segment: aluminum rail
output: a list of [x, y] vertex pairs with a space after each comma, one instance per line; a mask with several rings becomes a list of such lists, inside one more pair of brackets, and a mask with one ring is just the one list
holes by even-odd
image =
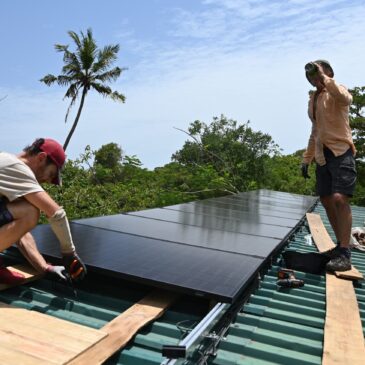
[[160, 365], [174, 365], [178, 363], [179, 359], [185, 359], [194, 352], [194, 351], [203, 339], [207, 338], [211, 329], [216, 325], [219, 320], [230, 306], [230, 304], [218, 302], [213, 308], [198, 324], [178, 345], [174, 346], [163, 346], [162, 351], [163, 356], [167, 358]]

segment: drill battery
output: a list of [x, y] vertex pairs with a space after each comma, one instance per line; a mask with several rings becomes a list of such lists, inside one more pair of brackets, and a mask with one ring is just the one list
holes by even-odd
[[281, 268], [278, 270], [277, 277], [278, 277], [277, 284], [278, 286], [288, 288], [296, 288], [303, 287], [304, 285], [304, 281], [299, 279], [295, 279], [294, 271], [290, 269]]

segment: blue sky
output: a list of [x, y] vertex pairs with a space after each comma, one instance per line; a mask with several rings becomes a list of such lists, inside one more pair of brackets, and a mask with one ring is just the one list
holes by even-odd
[[307, 95], [310, 86], [304, 77], [303, 68], [307, 61], [322, 58], [330, 60], [333, 65], [336, 81], [350, 87], [365, 85], [363, 35], [365, 31], [365, 1], [331, 0], [254, 1], [238, 0], [159, 0], [79, 1], [13, 0], [1, 3], [0, 32], [2, 48], [0, 63], [0, 97], [7, 96], [0, 104], [0, 149], [16, 153], [37, 137], [50, 136], [63, 142], [71, 126], [74, 114], [70, 115], [70, 122], [64, 125], [64, 117], [69, 102], [62, 99], [65, 90], [57, 86], [48, 88], [38, 80], [48, 73], [58, 74], [62, 66], [62, 56], [54, 51], [54, 43], [69, 44], [68, 30], [81, 31], [91, 27], [99, 45], [119, 43], [121, 48], [117, 65], [129, 68], [112, 87], [126, 95], [126, 104], [118, 104], [91, 93], [87, 98], [81, 120], [67, 151], [70, 158], [77, 157], [88, 143], [95, 150], [105, 143], [117, 142], [128, 155], [138, 155], [145, 167], [152, 168], [169, 162], [172, 154], [183, 145], [187, 136], [173, 127], [185, 129], [196, 119], [208, 122], [221, 114], [241, 122], [250, 121], [253, 128], [270, 134], [286, 154], [305, 147], [310, 129], [310, 123], [306, 115]]

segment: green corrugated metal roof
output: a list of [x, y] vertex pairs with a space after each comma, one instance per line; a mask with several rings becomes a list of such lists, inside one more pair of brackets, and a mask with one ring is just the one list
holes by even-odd
[[[88, 277], [88, 285], [77, 291], [77, 298], [73, 298], [72, 290], [60, 284], [54, 284], [51, 280], [43, 279], [33, 283], [4, 291], [0, 291], [0, 301], [19, 307], [44, 313], [66, 320], [94, 328], [100, 328], [148, 294], [151, 288], [134, 285], [108, 278], [104, 278], [99, 275], [94, 277]], [[121, 364], [125, 365], [134, 364], [160, 364], [162, 360], [161, 349], [163, 344], [176, 344], [182, 336], [179, 324], [183, 327], [196, 325], [209, 309], [207, 303], [201, 299], [182, 296], [180, 300], [167, 311], [163, 317], [158, 319], [152, 324], [141, 330], [134, 339], [132, 344], [126, 347], [122, 353], [118, 354], [106, 364]]]
[[[325, 304], [325, 277], [297, 272], [296, 277], [305, 281], [305, 287], [297, 289], [278, 289], [276, 285], [276, 278], [280, 256], [260, 283], [260, 287], [251, 296], [238, 315], [236, 322], [230, 325], [226, 341], [221, 342], [216, 358], [211, 360], [210, 364], [219, 365], [248, 364], [321, 364], [323, 348], [323, 331], [326, 311]], [[304, 237], [310, 232], [308, 228], [304, 223], [288, 242], [287, 248], [302, 252], [310, 252], [317, 251], [315, 247], [307, 244]], [[357, 283], [355, 287], [365, 336], [365, 284]], [[365, 253], [353, 250], [352, 255], [353, 264], [365, 275]], [[365, 208], [353, 207], [353, 226], [364, 226], [365, 214]], [[323, 207], [319, 204], [313, 212], [320, 214], [325, 225], [334, 240], [334, 235], [327, 218]]]
[[[276, 274], [279, 261], [275, 261], [260, 283], [259, 287], [250, 297], [237, 316], [235, 322], [230, 325], [225, 340], [220, 343], [216, 357], [208, 359], [210, 365], [257, 364], [321, 364], [324, 320], [325, 316], [325, 277], [297, 272], [297, 277], [305, 279], [305, 287], [298, 289], [276, 289]], [[90, 273], [88, 280], [78, 292], [78, 297], [74, 298], [70, 289], [45, 279], [23, 286], [0, 292], [0, 300], [13, 305], [37, 311], [98, 329], [145, 296], [151, 289], [146, 287], [104, 277]], [[201, 299], [184, 296], [160, 318], [139, 332], [132, 342], [121, 352], [115, 355], [107, 364], [130, 365], [149, 365], [160, 364], [162, 360], [161, 351], [162, 345], [177, 344], [183, 336], [180, 327], [190, 327], [199, 322], [208, 311], [208, 303]], [[304, 223], [295, 234], [289, 239], [287, 247], [303, 252], [316, 251], [315, 247], [307, 244], [304, 236], [310, 233]], [[360, 307], [360, 314], [365, 329], [365, 284], [358, 284], [355, 289]], [[353, 207], [353, 226], [364, 226], [365, 208]], [[353, 251], [353, 263], [365, 276], [365, 253]], [[323, 207], [319, 205], [314, 211], [320, 213], [327, 229], [331, 232]]]

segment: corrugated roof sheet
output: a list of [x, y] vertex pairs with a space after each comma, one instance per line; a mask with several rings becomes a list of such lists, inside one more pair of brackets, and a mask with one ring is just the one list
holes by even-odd
[[[325, 277], [297, 272], [296, 277], [305, 281], [305, 287], [296, 289], [278, 289], [276, 285], [276, 278], [280, 256], [261, 282], [260, 286], [254, 293], [238, 315], [236, 322], [231, 325], [227, 333], [226, 341], [221, 342], [217, 355], [210, 363], [217, 365], [250, 364], [294, 364], [298, 365], [321, 364], [323, 348], [323, 331], [326, 311], [325, 304]], [[315, 247], [307, 244], [305, 237], [309, 232], [308, 227], [304, 224], [289, 241], [287, 248], [302, 252], [317, 251]], [[357, 282], [355, 289], [358, 301], [363, 328], [365, 329], [365, 285]], [[353, 250], [352, 255], [352, 263], [365, 275], [365, 253]], [[353, 207], [353, 226], [364, 226], [365, 214], [365, 208]], [[325, 225], [334, 240], [334, 235], [327, 218], [323, 207], [319, 204], [313, 212], [320, 214]]]
[[[151, 289], [108, 278], [98, 277], [89, 277], [88, 285], [77, 291], [77, 298], [74, 297], [71, 289], [46, 279], [0, 292], [0, 301], [19, 307], [37, 311], [66, 320], [94, 328], [100, 328], [148, 294]], [[191, 327], [197, 324], [208, 310], [207, 303], [201, 299], [182, 296], [177, 303], [166, 312], [164, 316], [140, 331], [129, 346], [110, 360], [106, 364], [160, 364], [162, 360], [161, 349], [163, 344], [176, 344], [181, 338], [183, 333], [179, 328]]]
[[[325, 316], [325, 277], [298, 272], [297, 277], [305, 279], [305, 287], [298, 289], [277, 289], [275, 282], [279, 262], [275, 261], [248, 302], [243, 306], [234, 323], [230, 325], [225, 340], [220, 343], [216, 356], [207, 362], [213, 365], [254, 364], [321, 364], [323, 337], [323, 328]], [[43, 279], [34, 283], [0, 292], [0, 300], [13, 305], [37, 311], [95, 328], [99, 328], [145, 296], [151, 289], [143, 286], [127, 283], [93, 274], [78, 292], [78, 297], [74, 298], [71, 290], [62, 285]], [[163, 359], [161, 353], [162, 345], [177, 344], [184, 333], [178, 328], [189, 328], [198, 323], [208, 311], [208, 303], [204, 300], [184, 296], [162, 317], [139, 332], [132, 342], [122, 351], [109, 360], [107, 364], [129, 365], [144, 364], [149, 365], [160, 364]], [[304, 236], [310, 233], [304, 223], [297, 232], [288, 240], [288, 248], [304, 252], [315, 251], [315, 247], [307, 244]], [[360, 308], [361, 318], [365, 329], [365, 285], [360, 283], [355, 288]], [[353, 226], [364, 226], [365, 208], [353, 207]], [[353, 251], [353, 263], [365, 276], [365, 253]], [[314, 211], [320, 213], [327, 229], [331, 232], [323, 207], [319, 204]]]

